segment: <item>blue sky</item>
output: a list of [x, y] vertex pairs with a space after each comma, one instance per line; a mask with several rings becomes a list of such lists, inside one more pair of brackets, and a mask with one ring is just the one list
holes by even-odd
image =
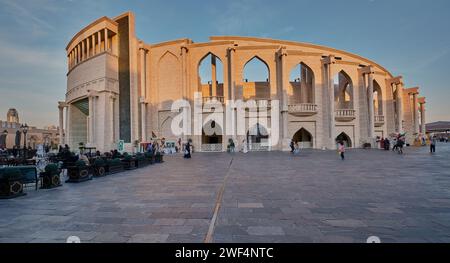
[[243, 0], [227, 1], [201, 1], [85, 0], [0, 0], [0, 119], [5, 119], [8, 107], [17, 107], [21, 118], [31, 124], [41, 126], [58, 123], [57, 101], [64, 99], [66, 84], [66, 70], [65, 46], [74, 34], [94, 20], [104, 15], [113, 17], [129, 10], [136, 14], [136, 28], [138, 37], [149, 43], [153, 43], [187, 37], [196, 42], [204, 42], [212, 35], [235, 35], [264, 37], [320, 44], [355, 53], [374, 60], [384, 66], [395, 75], [402, 75], [407, 87], [420, 86], [422, 95], [427, 97], [427, 117], [429, 121], [450, 120], [450, 89], [448, 79], [450, 75], [450, 0], [421, 1], [357, 0], [325, 1], [316, 0], [270, 1]]

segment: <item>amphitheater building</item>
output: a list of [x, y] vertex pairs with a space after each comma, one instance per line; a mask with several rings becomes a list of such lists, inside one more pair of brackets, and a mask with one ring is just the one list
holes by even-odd
[[[117, 148], [118, 141], [123, 141], [127, 149], [131, 149], [137, 142], [148, 142], [158, 138], [166, 141], [191, 140], [196, 151], [225, 151], [230, 138], [240, 148], [244, 143], [249, 150], [287, 150], [291, 140], [297, 141], [302, 148], [335, 149], [337, 141], [344, 141], [348, 147], [361, 147], [367, 143], [375, 144], [376, 138], [386, 137], [396, 133], [406, 132], [407, 142], [411, 144], [425, 131], [425, 98], [419, 96], [419, 87], [406, 88], [401, 76], [396, 76], [374, 61], [344, 51], [317, 45], [297, 42], [240, 36], [211, 36], [209, 42], [195, 43], [188, 38], [153, 44], [146, 43], [135, 36], [135, 21], [133, 13], [128, 12], [114, 18], [102, 17], [87, 26], [77, 33], [67, 45], [67, 91], [65, 101], [58, 102], [60, 134], [64, 134], [61, 143], [76, 148], [81, 143], [105, 152]], [[200, 118], [203, 124], [214, 128], [214, 133], [191, 133], [175, 134], [172, 123], [181, 112], [172, 110], [173, 103], [183, 99], [192, 106], [200, 98], [201, 103], [215, 102], [225, 107], [237, 100], [262, 102], [269, 110], [264, 113], [270, 121], [261, 124], [251, 111], [244, 111], [245, 126], [244, 134], [224, 132], [228, 130], [235, 131], [237, 117], [234, 108], [229, 115], [218, 107], [204, 107], [204, 111], [182, 110], [190, 120], [186, 125], [193, 125], [191, 119]], [[249, 61], [263, 63], [267, 77], [255, 80], [248, 79], [245, 74]], [[206, 64], [211, 76], [207, 80], [202, 79], [199, 68]], [[222, 116], [226, 121], [220, 122], [213, 119]]]

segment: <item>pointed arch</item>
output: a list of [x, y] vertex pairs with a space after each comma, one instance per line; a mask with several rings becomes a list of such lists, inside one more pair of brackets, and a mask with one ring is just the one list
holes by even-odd
[[353, 109], [354, 105], [354, 97], [353, 82], [349, 75], [343, 70], [342, 70], [336, 74], [334, 78], [334, 85], [335, 99], [336, 109]]
[[176, 138], [177, 137], [173, 134], [171, 126], [173, 118], [172, 116], [169, 116], [165, 118], [163, 122], [161, 122], [160, 129], [160, 138], [164, 138], [170, 140], [175, 140]]
[[162, 59], [163, 61], [163, 58], [170, 56], [174, 58], [178, 61], [179, 60], [178, 57], [179, 56], [177, 56], [173, 53], [170, 51], [168, 50], [164, 52], [163, 55], [162, 54], [158, 61], [158, 65], [161, 61]]
[[182, 85], [181, 74], [181, 64], [177, 56], [170, 51], [166, 51], [161, 57], [158, 63], [157, 75], [158, 77], [158, 98], [161, 104], [161, 109], [170, 109], [172, 102], [180, 98], [181, 89]]
[[224, 71], [222, 60], [218, 56], [211, 52], [207, 52], [199, 61], [197, 67], [198, 91], [202, 92], [204, 97], [215, 96], [224, 96], [224, 88], [223, 84], [224, 82], [223, 73], [223, 69]]
[[352, 141], [350, 137], [344, 132], [340, 133], [335, 139], [336, 143], [343, 142], [345, 147], [350, 147], [348, 148], [352, 147]]
[[294, 135], [292, 139], [295, 143], [298, 143], [300, 148], [312, 148], [313, 146], [313, 137], [311, 133], [306, 129], [302, 127], [302, 128], [297, 131]]
[[247, 142], [250, 143], [260, 143], [269, 138], [269, 135], [266, 127], [265, 127], [259, 123], [256, 123], [256, 124], [249, 128], [249, 129], [247, 132]]
[[291, 90], [290, 94], [293, 94], [289, 98], [290, 104], [309, 103], [314, 103], [314, 88], [315, 78], [313, 70], [309, 66], [303, 62], [296, 65], [291, 69], [290, 74], [290, 84]]
[[[270, 69], [268, 63], [263, 59], [256, 55], [255, 55], [245, 63], [243, 69], [243, 73], [242, 75], [244, 79], [244, 82], [269, 82], [270, 80]], [[261, 70], [266, 72], [268, 74], [262, 74]], [[249, 72], [245, 70], [250, 70], [250, 72]], [[261, 66], [264, 65], [265, 67]]]
[[223, 131], [221, 126], [213, 120], [210, 120], [204, 124], [202, 128], [202, 144], [220, 144], [222, 143]]
[[383, 115], [383, 102], [382, 91], [381, 87], [376, 80], [373, 80], [373, 84], [374, 100], [374, 114], [377, 115]]
[[270, 99], [270, 69], [268, 65], [264, 60], [257, 56], [255, 56], [248, 60], [245, 64], [243, 68], [243, 100], [252, 99]]

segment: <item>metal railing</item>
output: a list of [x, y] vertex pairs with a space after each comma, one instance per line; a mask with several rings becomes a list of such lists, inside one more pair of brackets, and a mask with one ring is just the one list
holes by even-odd
[[375, 122], [382, 123], [385, 121], [384, 115], [375, 115], [374, 118]]
[[222, 152], [223, 150], [222, 143], [217, 143], [219, 144], [202, 144], [201, 147], [201, 151], [204, 152]]
[[288, 111], [294, 113], [317, 113], [317, 105], [312, 103], [296, 103], [298, 104], [294, 104], [288, 105]]
[[206, 96], [202, 98], [203, 103], [212, 102], [219, 102], [223, 104], [224, 102], [224, 97], [222, 96]]
[[355, 117], [355, 114], [356, 110], [352, 109], [337, 109], [335, 112], [335, 116], [338, 117]]

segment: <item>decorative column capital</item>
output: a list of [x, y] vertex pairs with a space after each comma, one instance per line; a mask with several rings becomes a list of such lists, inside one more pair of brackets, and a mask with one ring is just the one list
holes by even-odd
[[387, 80], [389, 84], [394, 85], [399, 85], [403, 86], [404, 85], [403, 81], [403, 77], [402, 76], [398, 76]]
[[98, 97], [98, 92], [94, 90], [87, 90], [87, 97], [90, 98]]
[[186, 54], [189, 50], [189, 49], [186, 45], [182, 45], [181, 47], [180, 45], [180, 49], [183, 54], [183, 52], [184, 50]]
[[404, 89], [404, 92], [410, 95], [418, 95], [419, 93], [419, 87], [412, 87], [414, 88], [410, 88]]
[[330, 55], [325, 57], [322, 59], [323, 64], [326, 65], [335, 64], [336, 62], [335, 56], [334, 55]]
[[426, 104], [426, 98], [424, 97], [419, 97], [418, 99], [418, 103], [421, 104]]
[[146, 99], [146, 98], [141, 96], [140, 98], [139, 96], [139, 103], [142, 104], [148, 104], [147, 100]]
[[69, 106], [66, 102], [62, 101], [59, 101], [58, 104], [58, 108], [61, 109], [62, 109]]
[[372, 65], [367, 65], [369, 66], [365, 66], [359, 69], [360, 73], [364, 75], [365, 74], [369, 75], [373, 75], [375, 73], [374, 69]]

